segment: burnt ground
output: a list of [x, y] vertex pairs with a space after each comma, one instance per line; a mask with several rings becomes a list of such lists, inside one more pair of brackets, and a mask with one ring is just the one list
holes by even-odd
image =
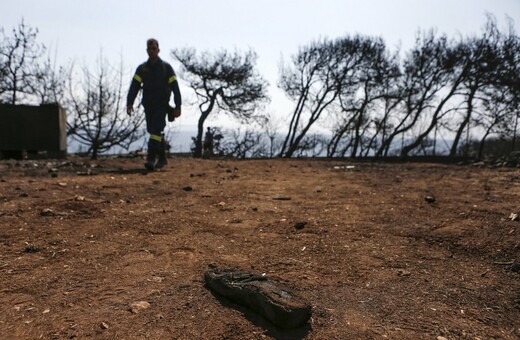
[[[0, 332], [2, 339], [58, 339], [77, 338], [116, 339], [247, 339], [283, 338], [294, 339], [519, 339], [520, 335], [520, 220], [520, 169], [465, 165], [447, 165], [428, 163], [376, 163], [330, 160], [199, 160], [175, 157], [164, 170], [147, 174], [142, 168], [142, 159], [106, 158], [96, 161], [74, 157], [59, 161], [0, 161]], [[210, 265], [247, 271], [287, 285], [312, 305], [312, 317], [307, 326], [294, 330], [281, 330], [247, 309], [211, 292], [204, 284], [204, 274]]]

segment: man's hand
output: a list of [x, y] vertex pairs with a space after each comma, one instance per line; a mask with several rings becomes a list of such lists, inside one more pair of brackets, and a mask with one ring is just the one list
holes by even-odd
[[131, 115], [133, 111], [133, 107], [131, 106], [127, 106], [127, 112], [128, 116], [132, 116]]
[[169, 105], [168, 114], [168, 121], [171, 122], [172, 122], [181, 115], [181, 109], [179, 108], [174, 108], [170, 106]]

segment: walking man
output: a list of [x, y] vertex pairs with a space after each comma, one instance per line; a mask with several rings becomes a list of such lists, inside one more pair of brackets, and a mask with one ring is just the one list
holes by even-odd
[[[127, 114], [131, 116], [135, 99], [141, 88], [143, 89], [142, 102], [145, 112], [147, 131], [150, 134], [148, 142], [148, 151], [145, 166], [146, 169], [151, 170], [162, 168], [167, 164], [166, 151], [166, 143], [163, 131], [166, 125], [166, 117], [168, 113], [168, 120], [172, 121], [181, 115], [181, 106], [182, 104], [181, 95], [176, 75], [171, 65], [159, 58], [159, 42], [152, 38], [147, 40], [147, 52], [149, 57], [147, 61], [138, 66], [132, 80], [127, 98]], [[171, 108], [169, 104], [171, 93], [173, 91], [175, 107]]]

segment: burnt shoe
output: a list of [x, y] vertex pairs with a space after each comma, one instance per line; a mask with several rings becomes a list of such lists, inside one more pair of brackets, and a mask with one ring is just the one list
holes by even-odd
[[211, 266], [204, 276], [206, 286], [216, 293], [225, 297], [257, 313], [277, 326], [281, 328], [298, 328], [307, 324], [312, 314], [312, 306], [302, 297], [295, 294], [292, 289], [278, 282], [269, 280], [267, 277], [256, 275], [236, 269], [219, 269]]

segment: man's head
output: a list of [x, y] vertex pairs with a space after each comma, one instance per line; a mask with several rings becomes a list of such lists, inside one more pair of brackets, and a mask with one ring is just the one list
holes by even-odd
[[148, 55], [151, 60], [157, 60], [160, 49], [159, 48], [159, 44], [157, 40], [153, 38], [151, 38], [147, 40], [147, 51]]

